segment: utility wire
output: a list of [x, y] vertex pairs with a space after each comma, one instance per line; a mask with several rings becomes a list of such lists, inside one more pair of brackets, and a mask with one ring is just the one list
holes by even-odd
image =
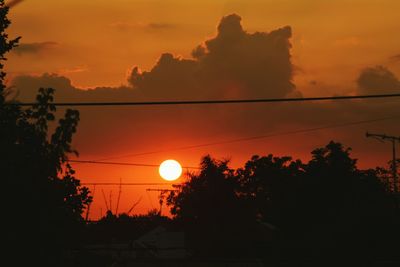
[[334, 124], [319, 127], [309, 128], [297, 130], [282, 132], [274, 133], [263, 135], [234, 139], [222, 141], [199, 144], [186, 146], [175, 148], [160, 150], [138, 153], [112, 157], [104, 158], [101, 160], [109, 160], [122, 158], [133, 157], [162, 153], [166, 152], [184, 150], [188, 150], [197, 148], [208, 147], [218, 145], [228, 144], [269, 138], [281, 136], [286, 136], [295, 134], [306, 133], [323, 130], [330, 129], [339, 128], [370, 123], [375, 122], [400, 118], [400, 116], [392, 116], [390, 117], [386, 117], [367, 120], [356, 121], [344, 123]]
[[[239, 99], [217, 100], [198, 100], [176, 101], [162, 101], [128, 102], [56, 102], [51, 104], [55, 106], [143, 106], [166, 105], [192, 105], [215, 104], [229, 104], [252, 103], [263, 103], [286, 102], [296, 102], [317, 101], [340, 100], [363, 99], [392, 98], [396, 97], [400, 97], [400, 92], [395, 94], [362, 95], [348, 96], [341, 96], [319, 97], [290, 98], [275, 98], [253, 99]], [[8, 102], [3, 105], [26, 106], [32, 106], [38, 104], [35, 102]]]
[[88, 186], [92, 185], [95, 186], [99, 185], [106, 186], [116, 185], [127, 186], [153, 186], [158, 185], [156, 186], [163, 185], [173, 185], [175, 184], [167, 183], [124, 183], [106, 182], [90, 182], [86, 183], [81, 183], [81, 185], [85, 185]]
[[[75, 163], [94, 164], [115, 165], [131, 166], [146, 167], [157, 167], [157, 168], [161, 165], [155, 164], [151, 164], [135, 163], [117, 162], [98, 161], [90, 160], [69, 160], [67, 161]], [[189, 169], [201, 169], [198, 167], [182, 166], [182, 168]]]

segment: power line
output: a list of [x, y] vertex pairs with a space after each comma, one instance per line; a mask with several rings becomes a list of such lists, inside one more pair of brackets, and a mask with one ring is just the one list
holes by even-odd
[[[136, 163], [117, 162], [98, 161], [90, 160], [69, 160], [67, 161], [75, 163], [94, 164], [113, 165], [131, 166], [146, 167], [157, 167], [157, 168], [161, 165], [156, 164], [152, 164]], [[182, 166], [182, 168], [187, 169], [201, 169], [198, 167]]]
[[[193, 105], [216, 104], [220, 104], [261, 103], [288, 102], [296, 102], [317, 101], [340, 100], [363, 99], [391, 98], [396, 97], [400, 97], [400, 93], [395, 94], [362, 95], [348, 96], [341, 96], [319, 97], [290, 98], [275, 98], [253, 99], [239, 99], [217, 100], [198, 100], [176, 101], [162, 101], [128, 102], [56, 102], [51, 104], [55, 106], [143, 106], [166, 105]], [[26, 106], [32, 106], [38, 104], [34, 102], [8, 102], [3, 105]]]
[[85, 185], [89, 186], [91, 185], [96, 186], [100, 185], [101, 186], [112, 186], [116, 185], [127, 186], [143, 186], [168, 185], [173, 185], [175, 184], [167, 183], [124, 183], [106, 182], [90, 182], [88, 183], [81, 183], [81, 185]]
[[222, 141], [199, 144], [168, 149], [152, 151], [125, 155], [105, 158], [101, 160], [109, 160], [122, 158], [133, 157], [155, 154], [173, 151], [187, 150], [204, 147], [234, 143], [236, 143], [255, 140], [275, 137], [280, 136], [284, 136], [296, 134], [305, 133], [323, 130], [328, 129], [340, 128], [344, 127], [357, 125], [364, 124], [381, 121], [395, 119], [400, 118], [400, 116], [393, 116], [389, 117], [386, 117], [374, 119], [366, 120], [356, 121], [345, 123], [335, 124], [318, 127], [296, 130], [284, 132], [255, 136], [228, 140]]

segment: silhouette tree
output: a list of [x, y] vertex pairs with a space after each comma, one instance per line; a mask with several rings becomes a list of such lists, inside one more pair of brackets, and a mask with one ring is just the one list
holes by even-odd
[[188, 221], [200, 221], [205, 222], [219, 220], [229, 220], [233, 215], [232, 209], [228, 209], [229, 206], [234, 207], [236, 198], [234, 191], [234, 187], [233, 170], [229, 169], [228, 165], [228, 161], [217, 161], [206, 155], [201, 162], [201, 170], [199, 174], [189, 174], [189, 180], [182, 185], [178, 187], [179, 193], [172, 192], [167, 200], [169, 204], [173, 204], [171, 211], [176, 218]]
[[249, 202], [255, 211], [254, 215], [257, 219], [277, 225], [282, 226], [283, 223], [289, 220], [288, 216], [293, 216], [296, 210], [296, 200], [298, 185], [304, 173], [303, 169], [303, 165], [300, 160], [293, 161], [291, 157], [275, 157], [271, 154], [265, 157], [254, 156], [246, 163], [244, 168], [241, 168], [236, 171], [236, 176], [238, 187], [237, 191], [241, 197]]
[[[79, 111], [67, 109], [63, 118], [58, 121], [58, 125], [50, 124], [55, 120], [56, 108], [52, 103], [53, 99], [54, 89], [40, 89], [36, 99], [36, 104], [29, 108], [23, 109], [6, 99], [7, 93], [5, 78], [4, 66], [1, 62], [0, 69], [0, 146], [1, 150], [0, 167], [1, 180], [5, 202], [6, 228], [6, 242], [15, 252], [26, 243], [34, 243], [27, 252], [34, 263], [35, 258], [43, 265], [57, 265], [55, 261], [60, 259], [62, 249], [69, 248], [75, 245], [79, 237], [80, 230], [83, 225], [82, 213], [91, 200], [88, 188], [80, 186], [80, 182], [74, 176], [74, 170], [67, 162], [69, 153], [77, 153], [71, 146], [72, 138], [76, 131], [79, 120]], [[17, 45], [19, 38], [9, 41], [5, 31], [10, 23], [7, 17], [8, 8], [4, 5], [4, 1], [0, 1], [0, 58], [2, 63], [5, 59], [5, 54]], [[14, 260], [24, 260], [20, 256]], [[54, 128], [54, 132], [50, 133], [50, 128]]]
[[[385, 194], [384, 184], [382, 184], [377, 176], [377, 172], [373, 170], [359, 170], [356, 165], [357, 160], [350, 157], [350, 148], [345, 148], [340, 143], [330, 142], [326, 147], [317, 149], [312, 152], [312, 160], [304, 167], [307, 175], [306, 188], [307, 196], [309, 196], [308, 201], [314, 203], [314, 214], [318, 214], [320, 220], [332, 221], [336, 218], [341, 218], [340, 214], [346, 213], [353, 216], [356, 209], [359, 214], [363, 200], [369, 198], [368, 194], [373, 194], [376, 201], [380, 201], [378, 195], [384, 198]], [[371, 207], [370, 205], [367, 212], [372, 213]], [[318, 201], [313, 201], [318, 198]]]
[[312, 158], [304, 167], [305, 175], [299, 190], [301, 197], [297, 199], [298, 209], [301, 213], [296, 227], [294, 227], [296, 238], [300, 239], [306, 248], [312, 248], [312, 257], [333, 258], [340, 261], [345, 257], [357, 260], [367, 260], [375, 254], [378, 250], [377, 244], [384, 241], [387, 237], [385, 230], [385, 222], [393, 221], [392, 213], [394, 206], [386, 194], [384, 186], [379, 180], [375, 170], [359, 170], [356, 165], [357, 160], [350, 157], [351, 148], [345, 148], [342, 144], [331, 141], [327, 146], [316, 149], [312, 152]]
[[[193, 249], [199, 253], [203, 253], [207, 255], [218, 255], [231, 254], [242, 255], [247, 253], [242, 245], [253, 238], [251, 223], [255, 223], [250, 207], [245, 200], [240, 198], [236, 191], [237, 186], [234, 171], [228, 167], [228, 160], [217, 161], [209, 156], [205, 156], [201, 161], [201, 169], [199, 173], [189, 173], [189, 179], [181, 185], [176, 186], [177, 192], [172, 191], [167, 198], [167, 205], [171, 206], [171, 212], [177, 223], [183, 225], [188, 235], [188, 240]], [[237, 254], [239, 250], [241, 254]], [[251, 245], [248, 243], [250, 249]]]
[[9, 26], [11, 22], [10, 21], [7, 17], [8, 12], [9, 10], [7, 6], [5, 6], [4, 0], [0, 0], [0, 82], [1, 80], [0, 87], [0, 104], [4, 102], [5, 101], [5, 97], [6, 87], [4, 83], [4, 78], [5, 80], [6, 73], [3, 71], [4, 67], [3, 61], [7, 60], [6, 59], [5, 54], [18, 44], [20, 37], [10, 40], [9, 41], [8, 35], [6, 32], [6, 30]]

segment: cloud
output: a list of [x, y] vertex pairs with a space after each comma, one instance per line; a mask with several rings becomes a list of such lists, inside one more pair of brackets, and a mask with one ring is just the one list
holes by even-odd
[[[91, 102], [106, 101], [132, 101], [194, 99], [218, 99], [301, 96], [292, 81], [294, 68], [291, 62], [290, 49], [291, 27], [285, 27], [269, 32], [248, 33], [241, 27], [241, 18], [235, 14], [223, 18], [218, 26], [216, 36], [205, 41], [194, 49], [191, 58], [184, 58], [165, 52], [149, 71], [141, 71], [138, 67], [134, 67], [129, 76], [128, 85], [113, 88], [109, 87], [100, 87], [84, 90], [75, 87], [68, 78], [54, 74], [46, 74], [39, 76], [20, 76], [11, 81], [20, 101], [32, 101], [39, 87], [52, 87], [56, 89], [56, 102], [71, 101]], [[371, 100], [369, 101], [286, 103], [247, 105], [179, 106], [157, 107], [93, 107], [81, 108], [81, 121], [75, 146], [84, 158], [100, 158], [115, 154], [127, 154], [224, 140], [318, 127], [326, 125], [390, 116], [398, 110], [398, 102], [386, 103]], [[325, 144], [332, 139], [344, 142], [349, 145], [359, 144], [358, 148], [366, 150], [365, 141], [361, 140], [366, 130], [375, 130], [360, 124], [357, 129], [349, 128], [341, 131], [336, 129], [328, 132], [310, 133], [306, 136], [286, 136], [278, 137], [270, 142], [243, 143], [238, 146], [211, 147], [199, 152], [184, 153], [185, 158], [199, 158], [205, 151], [214, 154], [219, 148], [222, 156], [251, 156], [243, 153], [265, 153], [276, 152], [293, 154], [297, 157], [303, 151], [308, 156], [311, 149]], [[365, 69], [359, 77], [392, 77], [388, 80], [396, 80], [383, 67]], [[389, 122], [378, 125], [390, 133], [390, 129], [400, 130], [397, 125]], [[313, 82], [314, 90], [320, 90], [320, 95], [325, 95], [323, 82]], [[364, 82], [364, 78], [359, 81], [360, 91], [370, 90], [370, 82]], [[387, 152], [382, 146], [382, 154]], [[148, 159], [153, 163], [154, 158]]]
[[30, 54], [37, 54], [53, 49], [60, 45], [56, 42], [48, 41], [44, 42], [24, 43], [19, 44], [17, 47], [12, 50], [15, 53], [19, 55]]
[[160, 30], [166, 30], [175, 28], [178, 26], [175, 24], [159, 22], [142, 23], [140, 22], [136, 23], [132, 23], [123, 21], [119, 21], [111, 24], [110, 26], [119, 30], [124, 31], [130, 30], [133, 29], [139, 29], [155, 31]]
[[[241, 27], [241, 18], [234, 14], [222, 18], [218, 26], [216, 36], [197, 46], [192, 53], [193, 58], [184, 58], [168, 53], [162, 54], [157, 62], [150, 71], [142, 71], [137, 67], [133, 68], [128, 78], [129, 87], [135, 92], [135, 98], [140, 94], [143, 98], [156, 100], [177, 99], [233, 98], [284, 97], [290, 95], [299, 95], [292, 81], [294, 68], [291, 62], [290, 48], [291, 28], [287, 26], [270, 32], [262, 32], [248, 33]], [[62, 97], [70, 97], [75, 94], [80, 96], [88, 94], [71, 86], [70, 82], [61, 77], [47, 74], [40, 77], [31, 77], [27, 76], [17, 77], [14, 81], [14, 85], [18, 88], [20, 84], [26, 84], [27, 79], [32, 85], [49, 86], [55, 85], [55, 79], [59, 84]], [[23, 44], [16, 53], [33, 53], [57, 44], [50, 42], [41, 43]], [[152, 27], [165, 27], [155, 23]], [[72, 71], [84, 71], [80, 68]], [[98, 88], [94, 88], [91, 92], [96, 92]]]
[[150, 23], [146, 25], [148, 26], [146, 27], [153, 29], [166, 29], [175, 28], [176, 26], [177, 25], [166, 23]]
[[400, 54], [396, 54], [398, 55], [394, 55], [389, 58], [391, 60], [389, 61], [396, 62], [400, 62]]
[[218, 27], [217, 36], [204, 42], [195, 48], [192, 53], [193, 59], [181, 58], [168, 53], [163, 54], [155, 66], [149, 71], [140, 71], [138, 67], [133, 68], [129, 81], [133, 87], [138, 89], [150, 97], [177, 99], [187, 98], [246, 97], [284, 97], [294, 92], [296, 88], [292, 82], [294, 68], [291, 62], [290, 48], [291, 28], [287, 26], [269, 33], [265, 32], [248, 33], [241, 27], [241, 18], [236, 14], [223, 17]]
[[58, 73], [62, 75], [65, 75], [73, 73], [80, 73], [89, 71], [88, 66], [84, 65], [80, 65], [70, 68], [64, 68], [59, 70]]
[[[21, 76], [13, 79], [13, 86], [19, 93], [18, 98], [24, 101], [33, 100], [38, 87], [56, 87], [56, 101], [123, 101], [231, 98], [283, 97], [296, 92], [292, 79], [293, 69], [290, 59], [290, 46], [291, 28], [287, 27], [269, 32], [246, 33], [240, 24], [241, 18], [235, 14], [223, 18], [218, 27], [217, 35], [196, 47], [193, 51], [193, 58], [183, 58], [165, 52], [150, 71], [142, 71], [137, 67], [133, 68], [128, 80], [129, 85], [116, 88], [97, 88], [82, 90], [74, 87], [69, 79], [51, 73], [40, 76]], [[262, 112], [271, 112], [268, 108], [244, 110], [239, 106], [215, 107], [196, 107], [185, 109], [178, 107], [164, 109], [156, 108], [137, 109], [127, 115], [127, 109], [85, 109], [82, 113], [82, 123], [78, 140], [90, 140], [90, 142], [78, 141], [80, 151], [93, 153], [113, 150], [120, 151], [132, 146], [144, 150], [153, 149], [147, 142], [150, 135], [159, 143], [173, 144], [172, 140], [178, 145], [186, 139], [191, 138], [199, 141], [206, 136], [217, 136], [222, 132], [232, 132], [232, 136], [239, 134], [249, 134], [253, 131], [265, 130], [265, 124], [257, 123], [265, 119]], [[127, 133], [131, 133], [131, 138], [123, 144], [119, 145], [118, 140], [126, 140]], [[269, 129], [275, 128], [271, 118]], [[211, 127], [207, 133], [204, 132], [204, 126]], [[100, 142], [105, 144], [102, 146], [95, 145]], [[96, 129], [106, 129], [101, 132]], [[181, 137], [184, 132], [186, 137]]]
[[66, 77], [55, 74], [46, 73], [40, 76], [22, 75], [16, 77], [12, 80], [11, 87], [17, 96], [19, 100], [29, 102], [34, 100], [37, 93], [38, 88], [52, 88], [56, 89], [56, 99], [59, 101], [92, 101], [96, 102], [103, 101], [121, 101], [121, 99], [133, 99], [137, 96], [132, 88], [122, 86], [117, 88], [105, 87], [98, 87], [91, 89], [84, 90], [73, 86], [70, 80]]
[[369, 67], [364, 69], [360, 74], [357, 80], [358, 87], [359, 93], [364, 94], [379, 94], [400, 91], [400, 82], [398, 78], [387, 68], [383, 66], [377, 66], [373, 67]]

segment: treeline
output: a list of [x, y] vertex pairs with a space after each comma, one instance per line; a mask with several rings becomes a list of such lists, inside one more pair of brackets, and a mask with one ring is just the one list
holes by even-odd
[[267, 262], [303, 261], [341, 263], [352, 260], [357, 264], [385, 260], [400, 260], [397, 252], [400, 235], [400, 221], [397, 195], [393, 191], [390, 169], [381, 168], [361, 170], [357, 166], [357, 160], [351, 157], [351, 149], [332, 141], [324, 147], [311, 151], [311, 161], [305, 162], [288, 157], [264, 156], [254, 156], [241, 168], [236, 169], [230, 168], [228, 160], [217, 160], [207, 155], [200, 162], [200, 170], [189, 174], [187, 179], [162, 199], [170, 208], [172, 218], [161, 217], [155, 210], [144, 216], [122, 214], [116, 215], [110, 212], [98, 222], [87, 226], [87, 236], [89, 242], [108, 243], [119, 243], [130, 242], [160, 225], [171, 231], [183, 231], [186, 236], [186, 248], [191, 252], [193, 257], [208, 258], [259, 258]]
[[388, 171], [382, 168], [363, 170], [357, 168], [355, 159], [351, 158], [349, 149], [339, 143], [331, 142], [326, 146], [312, 151], [312, 159], [306, 163], [288, 157], [262, 156], [253, 156], [243, 168], [231, 169], [226, 160], [219, 161], [207, 156], [202, 159], [200, 173], [189, 174], [189, 179], [168, 196], [168, 204], [175, 221], [187, 231], [191, 245], [197, 252], [209, 255], [249, 255], [290, 258], [295, 257], [306, 258], [331, 257], [337, 259], [350, 256], [355, 259], [390, 258], [397, 257], [399, 230], [398, 202], [387, 183]]
[[160, 225], [170, 225], [171, 219], [165, 216], [161, 216], [157, 210], [151, 210], [146, 214], [141, 215], [135, 214], [131, 215], [124, 213], [114, 214], [110, 211], [107, 211], [105, 216], [99, 219], [98, 221], [88, 222], [85, 231], [85, 245], [98, 244], [110, 245], [114, 243], [119, 244], [130, 244], [143, 235], [153, 230]]

